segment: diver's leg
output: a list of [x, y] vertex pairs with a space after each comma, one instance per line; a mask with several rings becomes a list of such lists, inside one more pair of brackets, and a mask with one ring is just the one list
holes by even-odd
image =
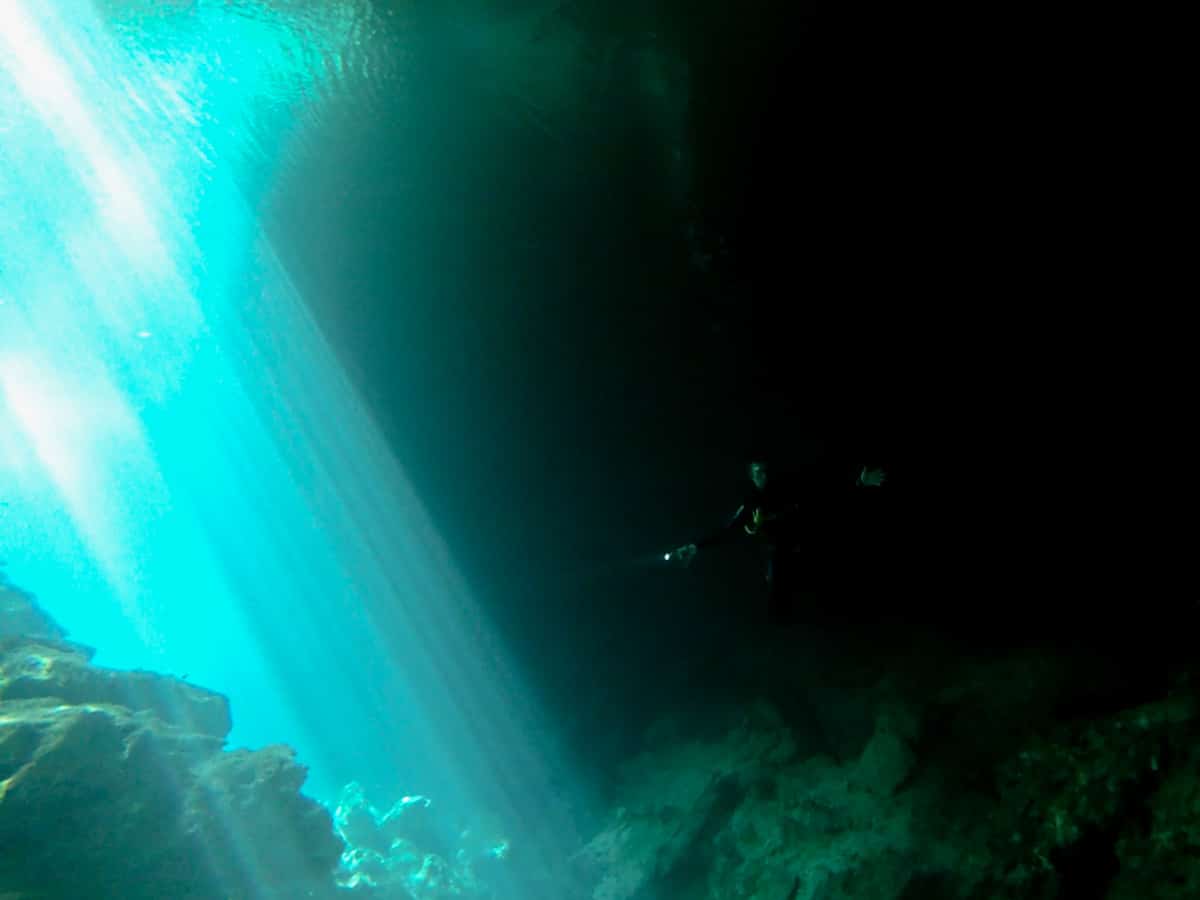
[[789, 576], [791, 568], [787, 559], [790, 552], [786, 546], [782, 548], [777, 546], [771, 548], [768, 558], [767, 579], [768, 619], [771, 625], [785, 625], [791, 622], [794, 614], [793, 605], [795, 599], [793, 595], [795, 586]]

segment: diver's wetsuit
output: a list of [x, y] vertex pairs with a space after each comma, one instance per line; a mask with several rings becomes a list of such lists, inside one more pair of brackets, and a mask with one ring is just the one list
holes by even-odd
[[775, 622], [787, 620], [796, 591], [801, 587], [815, 587], [838, 571], [837, 559], [849, 539], [844, 525], [848, 503], [846, 495], [854, 490], [856, 468], [822, 461], [783, 474], [771, 469], [764, 489], [750, 484], [740, 506], [722, 527], [695, 542], [698, 549], [719, 545], [744, 534], [762, 542], [766, 549], [766, 576], [770, 619]]

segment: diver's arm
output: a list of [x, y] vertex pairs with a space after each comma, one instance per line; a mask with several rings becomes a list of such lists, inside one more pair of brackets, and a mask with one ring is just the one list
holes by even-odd
[[697, 549], [716, 545], [722, 543], [735, 534], [738, 526], [743, 525], [749, 518], [749, 506], [743, 502], [722, 527], [694, 542]]
[[715, 546], [727, 540], [736, 533], [737, 527], [749, 520], [748, 504], [742, 504], [722, 527], [706, 535], [692, 543], [684, 545], [669, 553], [665, 557], [668, 561], [673, 560], [682, 561], [685, 565], [690, 563], [700, 548]]

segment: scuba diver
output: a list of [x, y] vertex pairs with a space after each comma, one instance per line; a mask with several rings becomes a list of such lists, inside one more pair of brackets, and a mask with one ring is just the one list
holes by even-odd
[[664, 555], [664, 559], [690, 565], [701, 550], [725, 543], [744, 533], [765, 545], [767, 559], [765, 575], [768, 592], [769, 615], [773, 624], [785, 620], [792, 591], [792, 565], [795, 556], [805, 551], [810, 571], [831, 556], [830, 541], [837, 545], [844, 536], [837, 522], [843, 505], [839, 496], [850, 484], [862, 488], [877, 488], [883, 485], [886, 476], [881, 468], [862, 465], [851, 483], [847, 472], [825, 466], [809, 466], [792, 478], [770, 476], [767, 462], [752, 461], [748, 467], [749, 485], [743, 502], [722, 527], [692, 543], [686, 544]]

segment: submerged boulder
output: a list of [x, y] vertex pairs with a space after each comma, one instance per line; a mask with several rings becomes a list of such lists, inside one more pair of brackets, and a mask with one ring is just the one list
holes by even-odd
[[150, 712], [162, 722], [223, 741], [232, 728], [228, 702], [222, 695], [190, 684], [177, 678], [144, 671], [122, 671], [92, 666], [92, 649], [70, 642], [18, 637], [0, 637], [0, 701], [54, 698], [67, 705], [108, 704], [134, 711]]
[[176, 679], [147, 672], [125, 672], [93, 666], [91, 650], [64, 640], [64, 632], [27, 595], [5, 586], [0, 592], [0, 849], [0, 896], [29, 896], [45, 900], [95, 898], [202, 900], [235, 897], [275, 898], [334, 897], [333, 872], [343, 848], [326, 809], [299, 793], [307, 774], [287, 747], [229, 751], [222, 749], [231, 724], [226, 698]]
[[8, 637], [21, 636], [60, 640], [64, 638], [66, 633], [39, 605], [34, 596], [20, 589], [8, 581], [0, 571], [0, 640]]
[[497, 884], [504, 881], [502, 868], [510, 846], [495, 823], [483, 819], [472, 827], [450, 827], [431, 799], [418, 795], [403, 796], [385, 812], [373, 807], [361, 785], [352, 782], [344, 787], [334, 814], [336, 829], [346, 844], [337, 881], [345, 891], [386, 900], [466, 900], [496, 897]]
[[[1200, 705], [1194, 681], [1186, 671], [1163, 695], [1127, 705], [1098, 706], [1094, 699], [1105, 670], [1078, 656], [1020, 651], [990, 659], [938, 657], [860, 684], [851, 684], [844, 669], [805, 673], [812, 698], [822, 698], [821, 679], [840, 683], [839, 714], [874, 723], [856, 743], [812, 733], [813, 724], [830, 718], [812, 711], [785, 717], [764, 700], [746, 699], [740, 721], [723, 713], [722, 730], [689, 728], [662, 720], [646, 736], [645, 750], [628, 765], [614, 788], [615, 805], [581, 857], [592, 873], [592, 900], [639, 900], [644, 897], [759, 898], [766, 900], [1001, 900], [1021, 898], [1194, 898], [1200, 881], [1200, 781], [1195, 774], [1200, 758]], [[1046, 671], [1067, 669], [1048, 681]]]

